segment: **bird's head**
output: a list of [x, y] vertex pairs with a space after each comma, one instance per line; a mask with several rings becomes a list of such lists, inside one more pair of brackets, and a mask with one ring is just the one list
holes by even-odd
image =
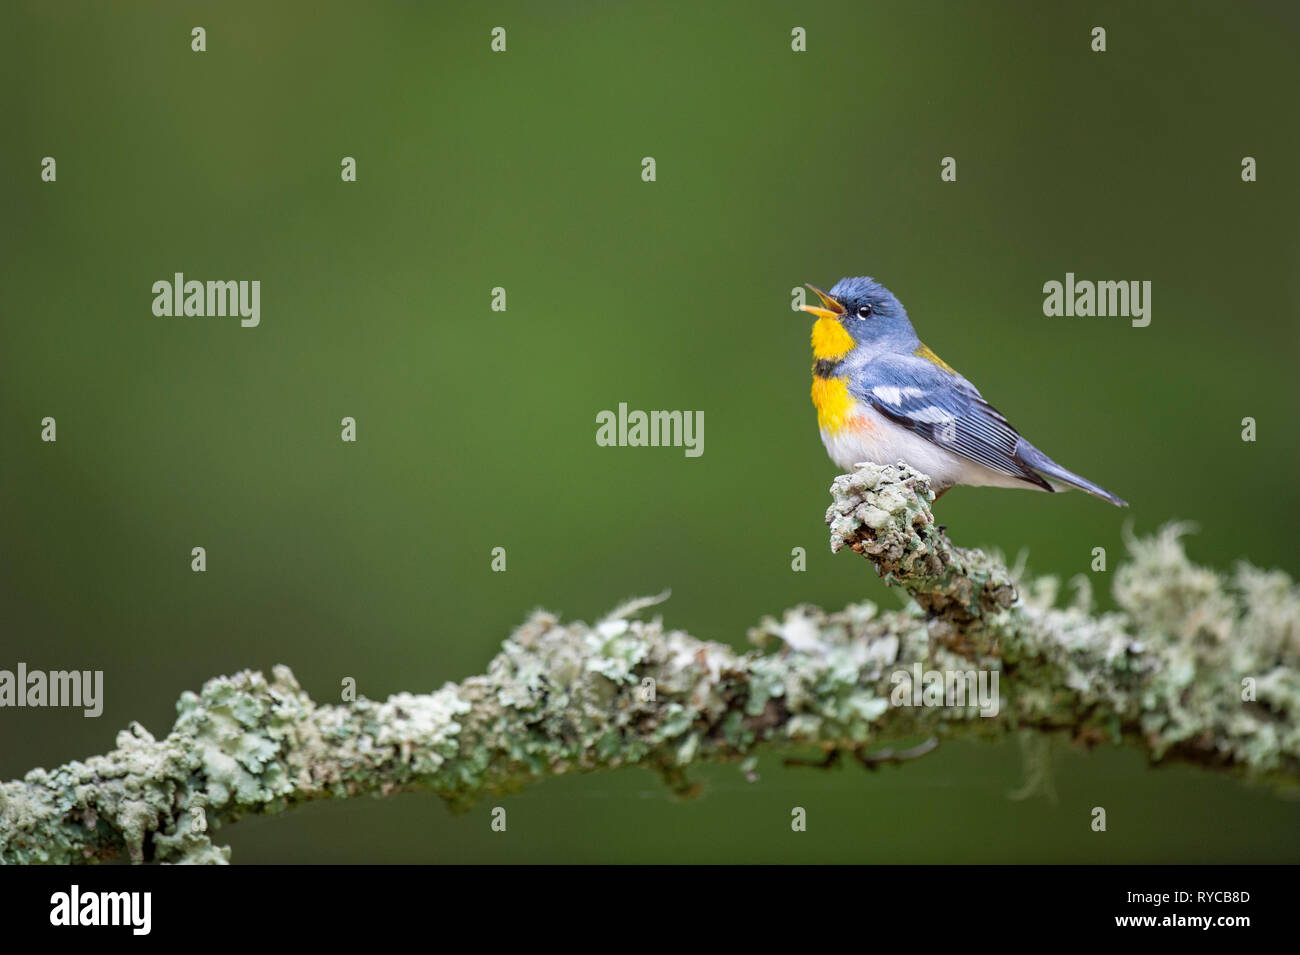
[[894, 294], [870, 277], [842, 278], [828, 293], [811, 285], [807, 286], [821, 299], [822, 306], [802, 305], [801, 309], [818, 317], [811, 334], [815, 359], [837, 361], [861, 345], [875, 353], [888, 347], [911, 350], [916, 341], [916, 336], [903, 306]]

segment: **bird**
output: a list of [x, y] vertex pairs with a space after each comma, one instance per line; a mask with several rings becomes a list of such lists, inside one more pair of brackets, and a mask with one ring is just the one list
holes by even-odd
[[812, 395], [823, 443], [832, 461], [846, 472], [865, 462], [888, 466], [900, 461], [929, 476], [936, 499], [957, 485], [1027, 488], [1050, 492], [1076, 488], [1123, 508], [1128, 504], [1108, 490], [1064, 468], [1023, 438], [975, 386], [920, 341], [900, 300], [877, 280], [866, 276], [843, 278], [827, 293], [809, 283], [822, 305], [800, 304], [798, 308], [817, 317], [810, 334], [814, 357]]

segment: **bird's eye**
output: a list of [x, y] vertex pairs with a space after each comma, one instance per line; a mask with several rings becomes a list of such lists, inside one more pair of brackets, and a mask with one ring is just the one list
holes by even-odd
[[858, 307], [857, 314], [859, 318], [865, 319], [871, 316], [872, 312], [872, 306], [869, 304], [865, 304]]

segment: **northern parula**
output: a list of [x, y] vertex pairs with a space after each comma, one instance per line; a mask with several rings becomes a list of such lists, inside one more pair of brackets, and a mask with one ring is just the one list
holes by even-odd
[[930, 476], [937, 497], [956, 485], [1032, 488], [1053, 492], [1060, 489], [1050, 481], [1082, 490], [1118, 506], [1128, 505], [1116, 495], [1060, 466], [1024, 439], [973, 385], [919, 340], [901, 302], [887, 288], [869, 277], [843, 278], [827, 293], [808, 284], [823, 306], [803, 305], [799, 308], [818, 317], [811, 334], [814, 355], [812, 396], [823, 442], [834, 464], [848, 471], [860, 463], [893, 464], [900, 460]]

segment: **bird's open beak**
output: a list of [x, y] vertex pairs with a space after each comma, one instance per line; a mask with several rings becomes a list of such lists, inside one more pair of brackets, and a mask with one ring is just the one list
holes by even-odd
[[817, 294], [825, 307], [819, 307], [805, 304], [800, 306], [800, 309], [821, 318], [835, 319], [844, 314], [845, 310], [844, 306], [829, 295], [818, 288], [809, 284], [805, 283], [807, 287]]

